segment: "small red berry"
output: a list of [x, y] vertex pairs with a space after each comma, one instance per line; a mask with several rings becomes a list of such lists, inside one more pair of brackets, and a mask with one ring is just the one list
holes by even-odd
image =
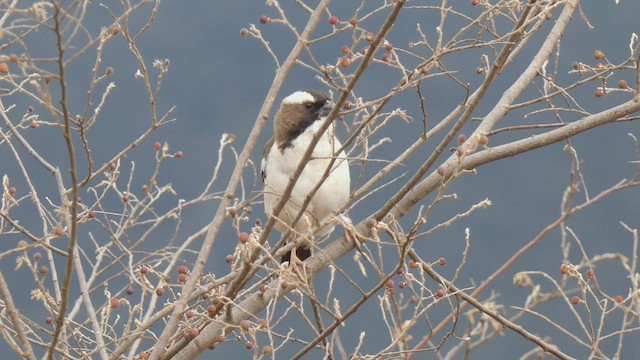
[[466, 135], [462, 134], [460, 134], [458, 138], [458, 142], [459, 144], [463, 144], [467, 139]]
[[262, 284], [260, 284], [259, 287], [259, 291], [262, 293], [266, 292], [267, 288], [266, 285]]
[[605, 58], [605, 56], [604, 52], [600, 50], [596, 50], [593, 55], [594, 59], [599, 60], [601, 60]]
[[240, 35], [242, 36], [246, 36], [249, 35], [249, 30], [245, 28], [242, 28], [240, 31]]
[[224, 335], [220, 335], [217, 339], [218, 344], [219, 343], [221, 343], [225, 342], [226, 338]]
[[120, 301], [121, 300], [114, 298], [110, 300], [110, 306], [113, 310], [114, 309], [120, 306]]
[[400, 275], [404, 274], [404, 269], [401, 267], [396, 270], [396, 274]]
[[60, 237], [64, 235], [64, 231], [63, 231], [62, 227], [58, 226], [56, 226], [53, 231], [53, 234], [58, 237]]
[[246, 349], [249, 350], [253, 349], [254, 346], [253, 345], [251, 342], [247, 341], [245, 344]]
[[175, 153], [175, 157], [177, 158], [181, 158], [183, 157], [183, 153], [182, 151], [178, 151]]
[[196, 314], [193, 310], [189, 310], [185, 313], [185, 317], [191, 319], [189, 318], [193, 318]]
[[604, 94], [602, 90], [601, 89], [597, 89], [594, 94], [596, 98], [597, 96], [598, 98], [603, 96]]
[[576, 305], [580, 303], [580, 298], [577, 296], [575, 296], [570, 299], [572, 300], [570, 300], [572, 304]]
[[128, 287], [126, 291], [127, 295], [133, 295], [134, 293], [134, 289], [132, 287]]
[[478, 142], [481, 145], [487, 145], [489, 140], [487, 136], [483, 134], [484, 135], [480, 135]]
[[440, 257], [438, 260], [438, 264], [441, 265], [441, 266], [446, 264], [446, 259], [444, 257]]
[[387, 52], [391, 52], [393, 49], [393, 45], [390, 43], [386, 43], [384, 47]]
[[341, 66], [345, 68], [349, 67], [351, 65], [351, 61], [347, 58], [342, 58], [340, 62]]
[[603, 64], [599, 62], [597, 64], [596, 62], [595, 68], [599, 70], [603, 69], [604, 68], [604, 64]]
[[442, 166], [441, 166], [437, 168], [437, 171], [438, 175], [443, 176], [445, 175], [446, 171], [444, 167]]
[[182, 273], [180, 273], [177, 278], [178, 282], [183, 283], [185, 283], [187, 279], [187, 278], [186, 274]]
[[8, 192], [10, 196], [14, 196], [17, 192], [16, 188], [14, 187], [10, 187], [8, 191]]
[[112, 163], [109, 164], [109, 169], [113, 171], [116, 170], [117, 166], [117, 164], [112, 162]]
[[358, 19], [356, 17], [352, 17], [349, 21], [350, 25], [354, 26], [355, 27], [358, 23]]
[[444, 296], [445, 295], [445, 291], [441, 289], [440, 289], [436, 291], [435, 296], [439, 298]]
[[109, 76], [113, 75], [114, 71], [115, 70], [111, 67], [107, 67], [105, 70], [105, 74], [108, 76]]
[[405, 288], [406, 286], [406, 282], [402, 281], [400, 282], [399, 283], [399, 288]]
[[547, 12], [545, 15], [545, 19], [548, 20], [549, 20], [553, 19], [553, 15], [552, 12]]
[[569, 269], [567, 265], [566, 264], [562, 264], [560, 268], [560, 273], [564, 275], [568, 273]]
[[199, 330], [196, 328], [191, 328], [188, 333], [188, 337], [191, 339], [193, 339], [199, 335]]
[[122, 197], [122, 201], [126, 203], [129, 201], [129, 196], [127, 195], [123, 195]]
[[349, 47], [345, 46], [344, 45], [341, 49], [341, 52], [345, 55], [347, 55], [351, 53], [351, 49]]
[[48, 267], [43, 265], [39, 268], [39, 272], [42, 276], [46, 276], [47, 275], [49, 270]]
[[210, 305], [207, 307], [207, 311], [209, 315], [210, 316], [214, 316], [218, 310], [218, 308], [214, 305]]
[[45, 318], [45, 323], [49, 325], [53, 323], [54, 321], [53, 317], [49, 316]]
[[260, 227], [261, 225], [262, 227], [262, 220], [259, 218], [257, 218], [255, 222], [256, 226]]
[[590, 269], [586, 271], [586, 275], [588, 279], [592, 279], [594, 276], [595, 275], [594, 270]]
[[228, 264], [232, 264], [234, 261], [235, 260], [233, 256], [231, 255], [227, 255], [225, 259], [225, 260]]
[[0, 62], [0, 73], [3, 74], [7, 74], [9, 71], [8, 65], [6, 63], [2, 62]]
[[374, 40], [375, 36], [373, 33], [367, 33], [365, 37], [365, 40], [369, 42], [372, 42]]
[[181, 265], [177, 267], [177, 272], [180, 274], [187, 274], [188, 272], [189, 271], [187, 266]]
[[410, 268], [414, 269], [418, 267], [418, 265], [414, 260], [410, 260], [409, 265]]
[[620, 80], [618, 83], [618, 87], [621, 89], [626, 89], [628, 86], [625, 80]]
[[421, 68], [421, 72], [423, 75], [427, 75], [429, 72], [429, 68], [426, 66], [425, 66]]
[[620, 304], [621, 302], [622, 304], [624, 300], [623, 296], [619, 295], [618, 294], [615, 298], [615, 301]]
[[163, 287], [158, 287], [155, 292], [158, 297], [162, 297], [164, 295], [165, 291]]
[[471, 4], [472, 6], [476, 6], [478, 4], [479, 0], [471, 0]]
[[19, 60], [18, 56], [15, 54], [10, 54], [9, 57], [9, 61], [13, 63], [17, 63]]
[[90, 211], [87, 213], [87, 217], [90, 219], [92, 219], [96, 217], [96, 213], [94, 211]]
[[21, 241], [18, 241], [17, 246], [18, 249], [26, 249], [28, 245], [27, 241], [23, 240], [19, 240]]
[[264, 346], [262, 350], [262, 354], [265, 355], [272, 353], [272, 351], [273, 351], [271, 346], [267, 345], [265, 346]]
[[208, 349], [211, 350], [215, 350], [216, 348], [216, 343], [211, 343], [210, 345], [209, 343]]
[[241, 232], [238, 236], [238, 238], [239, 242], [243, 244], [248, 242], [249, 240], [249, 234], [245, 232]]
[[339, 19], [335, 16], [331, 16], [329, 19], [329, 24], [333, 26], [337, 25], [339, 23]]
[[140, 268], [140, 272], [142, 275], [146, 275], [149, 271], [150, 270], [146, 267], [142, 267]]
[[484, 73], [484, 68], [480, 67], [477, 67], [475, 71], [477, 74], [481, 74]]
[[155, 151], [159, 151], [162, 147], [162, 144], [160, 142], [156, 142], [155, 141], [154, 146]]
[[231, 208], [227, 211], [229, 212], [229, 216], [234, 217], [237, 215], [237, 209], [233, 208]]
[[267, 24], [270, 20], [270, 18], [265, 15], [261, 15], [263, 16], [260, 16], [259, 20], [261, 24]]
[[36, 261], [38, 261], [42, 258], [42, 254], [39, 252], [37, 252], [33, 254], [34, 261], [38, 262]]
[[352, 107], [352, 103], [348, 102], [350, 101], [345, 101], [343, 105], [343, 108], [346, 110], [350, 110]]
[[381, 56], [381, 60], [384, 62], [389, 62], [390, 58], [388, 54], [384, 54]]
[[390, 279], [385, 283], [385, 286], [388, 288], [393, 288], [394, 286], [394, 281]]
[[418, 301], [418, 296], [416, 295], [412, 295], [410, 298], [410, 302], [413, 303], [417, 303]]

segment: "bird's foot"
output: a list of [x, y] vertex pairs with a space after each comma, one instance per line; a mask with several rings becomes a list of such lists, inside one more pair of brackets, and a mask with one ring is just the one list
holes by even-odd
[[289, 268], [294, 275], [302, 282], [306, 282], [305, 279], [307, 278], [306, 273], [306, 267], [304, 261], [298, 257], [297, 252], [298, 249], [294, 248], [290, 253], [288, 261], [283, 261], [289, 263], [284, 265]]

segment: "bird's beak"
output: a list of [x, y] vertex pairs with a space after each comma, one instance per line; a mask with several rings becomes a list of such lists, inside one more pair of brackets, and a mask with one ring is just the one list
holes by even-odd
[[333, 107], [334, 103], [330, 101], [328, 99], [320, 110], [320, 114], [319, 112], [320, 117], [326, 117], [329, 113]]

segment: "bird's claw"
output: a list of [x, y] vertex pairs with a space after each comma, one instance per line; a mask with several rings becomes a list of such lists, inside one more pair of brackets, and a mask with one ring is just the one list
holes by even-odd
[[291, 251], [291, 255], [287, 266], [291, 271], [301, 282], [305, 282], [306, 276], [306, 267], [304, 261], [300, 260], [296, 253], [296, 249], [295, 248]]

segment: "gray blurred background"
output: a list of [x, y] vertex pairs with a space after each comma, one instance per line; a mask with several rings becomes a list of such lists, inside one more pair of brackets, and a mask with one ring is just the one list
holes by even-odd
[[[121, 163], [125, 172], [135, 160], [134, 190], [145, 184], [155, 165], [153, 142], [168, 142], [172, 151], [182, 150], [185, 157], [164, 162], [158, 182], [172, 184], [178, 195], [158, 204], [158, 208], [173, 206], [177, 200], [196, 197], [208, 181], [214, 165], [219, 139], [224, 132], [237, 135], [234, 145], [239, 153], [255, 120], [275, 71], [273, 60], [256, 40], [238, 35], [241, 28], [256, 24], [281, 60], [287, 55], [295, 39], [278, 24], [259, 25], [259, 15], [278, 16], [263, 1], [164, 1], [152, 27], [138, 43], [149, 66], [152, 59], [170, 59], [171, 65], [157, 102], [160, 113], [175, 105], [176, 122], [161, 128]], [[430, 221], [435, 225], [488, 197], [494, 204], [415, 244], [416, 250], [432, 261], [445, 256], [450, 266], [438, 268], [444, 276], [451, 277], [464, 249], [464, 228], [471, 229], [471, 245], [467, 262], [459, 277], [458, 287], [470, 286], [486, 277], [559, 215], [562, 196], [569, 183], [569, 156], [561, 143], [479, 168], [476, 175], [463, 176], [448, 190], [458, 194], [458, 200], [444, 202], [436, 208]], [[629, 56], [628, 42], [632, 32], [640, 33], [640, 3], [636, 0], [584, 1], [581, 7], [595, 29], [589, 30], [577, 11], [562, 40], [558, 83], [566, 85], [578, 79], [568, 73], [574, 61], [594, 64], [593, 51], [600, 48], [614, 64]], [[90, 138], [95, 162], [104, 163], [148, 126], [149, 112], [142, 83], [132, 78], [138, 66], [121, 39], [108, 42], [102, 63], [115, 69], [112, 79], [117, 86]], [[638, 170], [630, 161], [638, 159], [634, 144], [628, 133], [640, 136], [637, 124], [630, 122], [608, 125], [570, 140], [583, 161], [583, 172], [591, 197]], [[631, 236], [618, 222], [640, 228], [638, 212], [639, 189], [630, 189], [613, 195], [569, 220], [568, 224], [580, 238], [589, 256], [605, 252], [620, 252], [631, 256]], [[512, 285], [513, 274], [527, 270], [545, 270], [558, 280], [561, 261], [560, 234], [556, 229], [491, 286], [498, 303], [521, 306], [531, 290]], [[405, 92], [388, 104], [387, 111], [401, 106], [415, 120], [409, 123], [393, 120], [383, 134], [393, 139], [375, 152], [373, 157], [391, 160], [418, 137], [423, 128], [415, 92]], [[361, 331], [368, 331], [361, 353], [376, 353], [389, 339], [375, 300], [347, 321], [348, 326], [339, 330], [347, 352], [354, 348]], [[422, 83], [431, 125], [436, 123], [464, 99], [464, 90], [443, 77], [434, 77]], [[553, 23], [552, 19], [491, 88], [473, 116], [481, 118], [525, 67]], [[416, 24], [432, 37], [439, 20], [437, 11], [405, 11], [387, 39], [400, 48], [417, 39]], [[518, 335], [506, 330], [505, 335], [472, 352], [471, 359], [514, 359], [533, 346]], [[367, 100], [382, 96], [398, 79], [397, 74], [375, 63], [356, 88], [357, 94]], [[1, 265], [24, 312], [47, 316], [38, 302], [29, 299], [30, 275], [13, 269], [16, 263], [4, 261]], [[480, 56], [488, 49], [447, 57], [444, 64], [473, 89], [483, 81], [474, 71], [481, 65]], [[85, 56], [70, 68], [70, 99], [75, 114], [83, 108], [92, 56]], [[590, 353], [540, 320], [526, 316], [520, 321], [528, 330], [543, 337], [550, 336], [565, 352], [583, 359]], [[224, 259], [236, 245], [234, 229], [227, 222], [215, 245], [207, 270], [220, 275], [229, 271]], [[616, 93], [598, 99], [593, 96], [597, 82], [571, 92], [588, 111], [595, 112], [628, 100], [630, 94]], [[627, 295], [629, 283], [619, 265], [607, 263], [595, 269], [601, 287], [608, 293]], [[64, 165], [64, 142], [55, 132], [29, 132], [29, 139], [54, 162]], [[213, 202], [189, 210], [183, 217], [180, 234], [190, 234], [209, 223], [218, 205]], [[289, 76], [277, 100], [300, 88], [323, 88], [308, 70], [297, 67]], [[358, 223], [386, 201], [400, 185], [400, 181], [361, 203], [349, 214]], [[340, 46], [348, 45], [349, 35], [342, 35], [313, 49], [320, 63], [334, 63], [340, 56]], [[555, 300], [538, 310], [573, 330], [576, 321], [561, 300]], [[224, 357], [251, 358], [242, 341], [228, 341], [213, 352], [205, 352], [200, 358]], [[552, 116], [540, 115], [525, 119], [523, 111], [513, 111], [505, 117], [500, 126], [556, 121]], [[51, 35], [44, 32], [31, 35], [33, 56], [51, 56]], [[50, 177], [28, 160], [42, 194], [58, 199]], [[360, 1], [333, 1], [330, 12], [345, 20], [350, 18]], [[94, 3], [89, 6], [92, 32], [111, 23], [103, 8]], [[6, 148], [0, 150], [0, 172], [19, 180], [19, 172]], [[215, 190], [222, 191], [234, 165], [233, 154], [227, 150]], [[436, 145], [428, 144], [410, 162], [389, 176], [412, 172]], [[622, 359], [637, 358], [640, 335], [627, 334]], [[307, 18], [288, 1], [281, 1], [294, 25], [302, 26]], [[375, 284], [375, 279], [360, 277], [349, 255], [340, 262], [367, 288]], [[507, 132], [491, 138], [490, 145], [502, 144], [533, 133]], [[452, 1], [449, 5], [472, 16], [480, 9], [470, 9], [469, 1]], [[446, 305], [429, 312], [433, 326], [451, 310]], [[385, 12], [360, 25], [374, 32], [384, 19]], [[633, 84], [633, 72], [614, 74], [612, 85], [622, 78]], [[14, 247], [18, 237], [5, 237], [0, 243], [3, 250]], [[317, 292], [325, 290], [327, 277], [325, 273], [316, 280]], [[317, 30], [317, 35], [329, 33], [331, 29], [325, 18]], [[348, 294], [353, 291], [344, 286], [342, 308], [349, 307]], [[264, 219], [262, 206], [255, 204], [252, 216]], [[612, 328], [619, 326], [621, 316], [615, 313], [609, 318]], [[574, 243], [571, 258], [577, 264], [582, 257]], [[448, 32], [461, 24], [453, 15], [448, 23]], [[30, 105], [27, 99], [13, 98], [19, 109]], [[253, 152], [252, 160], [259, 165], [262, 145]], [[368, 177], [383, 165], [369, 164], [366, 173]], [[263, 135], [263, 144], [273, 133], [270, 124]], [[519, 101], [538, 95], [530, 88]], [[616, 339], [601, 346], [609, 351], [616, 346]], [[415, 217], [415, 211], [401, 222], [408, 226]], [[13, 211], [28, 216], [28, 205]], [[249, 185], [256, 181], [247, 171], [244, 179]], [[470, 122], [462, 132], [469, 134], [475, 125]], [[553, 290], [548, 282], [541, 282], [544, 291]], [[354, 175], [361, 171], [357, 164], [351, 167]], [[309, 358], [320, 358], [320, 352], [312, 353]], [[409, 4], [434, 4], [431, 0]], [[292, 354], [300, 346], [289, 345]], [[167, 238], [172, 236], [172, 229], [167, 227]], [[417, 358], [432, 358], [431, 352]], [[19, 51], [8, 47], [3, 53]], [[584, 200], [584, 194], [577, 194], [578, 201]], [[146, 243], [148, 250], [153, 250], [153, 243]], [[17, 285], [22, 282], [27, 286], [21, 290]], [[487, 290], [482, 299], [493, 294]], [[504, 314], [514, 314], [507, 307]]]

